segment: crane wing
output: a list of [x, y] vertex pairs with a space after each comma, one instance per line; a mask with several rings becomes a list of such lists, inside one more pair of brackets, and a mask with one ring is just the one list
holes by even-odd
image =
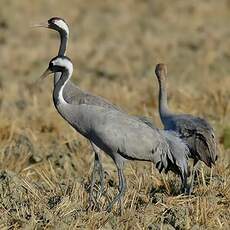
[[[212, 163], [215, 163], [216, 158], [217, 154], [216, 147], [216, 142], [213, 129], [206, 120], [202, 119], [203, 118], [194, 117], [190, 115], [178, 115], [173, 118], [172, 121], [174, 128], [174, 130], [178, 132], [179, 133], [181, 138], [183, 138], [188, 145], [194, 157], [197, 157], [203, 161], [210, 167]], [[195, 156], [198, 154], [200, 156]]]

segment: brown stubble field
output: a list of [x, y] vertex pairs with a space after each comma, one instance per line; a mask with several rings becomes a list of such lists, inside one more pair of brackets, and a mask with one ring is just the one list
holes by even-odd
[[[229, 164], [230, 146], [230, 29], [229, 23], [230, 13], [230, 1], [202, 0], [185, 1], [133, 0], [114, 1], [110, 0], [31, 1], [0, 0], [0, 171], [0, 229], [218, 229], [230, 229], [230, 168]], [[92, 170], [93, 157], [89, 143], [74, 131], [56, 112], [52, 102], [52, 79], [35, 83], [47, 66], [50, 59], [56, 55], [59, 43], [55, 32], [44, 29], [31, 29], [31, 24], [47, 20], [53, 16], [64, 17], [69, 24], [71, 32], [68, 53], [75, 66], [73, 81], [83, 89], [105, 97], [131, 114], [140, 114], [152, 117], [158, 126], [162, 128], [157, 111], [157, 95], [158, 89], [154, 71], [155, 65], [159, 62], [165, 62], [168, 67], [169, 104], [172, 110], [201, 116], [209, 120], [215, 129], [218, 139], [219, 160], [211, 172], [205, 165], [201, 165], [200, 174], [193, 195], [189, 197], [178, 195], [179, 179], [172, 174], [160, 175], [150, 163], [128, 162], [125, 171], [128, 187], [123, 204], [123, 212], [120, 217], [116, 208], [111, 213], [92, 211], [86, 212], [90, 174]], [[106, 195], [100, 199], [100, 206], [105, 209], [107, 202], [117, 193], [117, 175], [112, 161], [102, 153], [104, 166], [106, 173]]]

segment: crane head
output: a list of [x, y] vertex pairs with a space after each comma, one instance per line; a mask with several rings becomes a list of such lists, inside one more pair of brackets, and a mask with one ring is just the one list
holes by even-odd
[[63, 73], [64, 72], [68, 72], [69, 75], [71, 75], [73, 71], [73, 66], [72, 62], [69, 57], [63, 56], [57, 56], [51, 60], [48, 67], [45, 71], [41, 76], [40, 78], [43, 79], [47, 77], [49, 75], [53, 73], [59, 72]]
[[66, 34], [68, 37], [69, 33], [69, 28], [67, 24], [64, 19], [63, 19], [59, 17], [53, 17], [51, 18], [46, 22], [41, 23], [33, 25], [35, 26], [33, 27], [42, 27], [51, 29], [57, 31], [61, 34]]
[[165, 64], [161, 63], [159, 64], [157, 64], [155, 69], [155, 73], [158, 79], [161, 79], [162, 77], [166, 77], [167, 73], [167, 68]]

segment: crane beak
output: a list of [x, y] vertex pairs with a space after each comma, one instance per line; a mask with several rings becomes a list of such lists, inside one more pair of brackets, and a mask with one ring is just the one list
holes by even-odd
[[49, 23], [47, 22], [43, 22], [38, 24], [33, 24], [32, 27], [34, 28], [41, 27], [45, 28], [49, 28]]
[[41, 80], [45, 79], [48, 75], [52, 74], [53, 73], [49, 68], [45, 70], [45, 71], [40, 77]]

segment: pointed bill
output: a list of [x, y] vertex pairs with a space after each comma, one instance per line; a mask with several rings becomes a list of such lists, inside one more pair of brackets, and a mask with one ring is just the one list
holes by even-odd
[[45, 79], [47, 76], [53, 73], [50, 69], [46, 69], [45, 71], [40, 77], [41, 80]]
[[48, 22], [44, 22], [40, 23], [31, 25], [32, 28], [42, 27], [47, 28], [49, 28], [49, 26]]

